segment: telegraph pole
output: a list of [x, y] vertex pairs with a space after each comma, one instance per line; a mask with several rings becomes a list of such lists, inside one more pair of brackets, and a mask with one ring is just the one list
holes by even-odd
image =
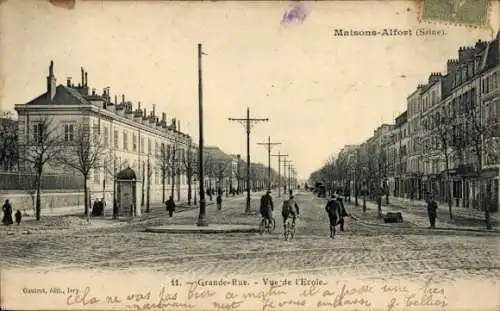
[[[286, 197], [286, 192], [287, 188], [289, 190], [288, 180], [289, 178], [289, 171], [291, 164], [292, 161], [290, 160], [283, 160], [284, 172], [284, 194]], [[288, 173], [287, 171], [288, 168]]]
[[250, 136], [252, 125], [256, 123], [270, 120], [267, 118], [250, 118], [250, 111], [247, 106], [247, 114], [246, 118], [228, 118], [229, 121], [236, 121], [243, 125], [244, 125], [246, 131], [247, 139], [247, 172], [246, 176], [247, 182], [247, 191], [246, 206], [245, 213], [250, 213]]
[[197, 226], [208, 226], [206, 218], [206, 206], [204, 184], [204, 164], [203, 160], [204, 149], [203, 126], [203, 104], [202, 71], [202, 55], [206, 55], [202, 50], [202, 45], [198, 43], [198, 95], [199, 129], [199, 148], [198, 159], [199, 167], [198, 171], [199, 179], [199, 200], [200, 206], [199, 215], [198, 219]]
[[268, 190], [271, 190], [271, 150], [272, 146], [278, 145], [282, 144], [279, 142], [275, 142], [271, 143], [270, 136], [268, 136], [268, 142], [264, 143], [256, 143], [259, 145], [266, 145], [268, 149]]
[[278, 155], [271, 155], [278, 157], [278, 197], [281, 197], [281, 159], [282, 157], [285, 158], [289, 155], [285, 154], [280, 154], [280, 152], [278, 152]]

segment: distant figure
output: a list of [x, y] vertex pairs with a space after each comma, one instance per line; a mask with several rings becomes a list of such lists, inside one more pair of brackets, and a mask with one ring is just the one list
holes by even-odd
[[176, 207], [175, 203], [172, 196], [170, 196], [168, 200], [165, 202], [166, 206], [166, 210], [168, 211], [169, 215], [169, 217], [172, 217]]
[[222, 206], [222, 195], [219, 193], [216, 198], [217, 209], [220, 210], [221, 210]]
[[119, 208], [116, 198], [113, 201], [113, 219], [117, 219], [118, 217], [119, 212]]
[[344, 231], [344, 217], [348, 216], [350, 215], [346, 212], [343, 200], [339, 195], [337, 198], [337, 200], [339, 204], [340, 212], [340, 217], [337, 224], [341, 225], [340, 226], [340, 231]]
[[99, 202], [97, 198], [96, 198], [94, 202], [92, 207], [91, 216], [98, 216]]
[[2, 209], [4, 214], [2, 221], [4, 225], [9, 225], [13, 224], [12, 215], [12, 207], [8, 199], [6, 199]]
[[18, 226], [19, 224], [20, 226], [21, 218], [22, 220], [22, 215], [20, 211], [21, 210], [17, 210], [15, 214], [15, 220]]
[[331, 195], [331, 200], [329, 200], [325, 207], [325, 211], [327, 212], [329, 219], [330, 238], [334, 238], [335, 237], [336, 229], [336, 225], [339, 224], [341, 217], [342, 219], [341, 207], [339, 201], [340, 200], [337, 200], [335, 195]]
[[104, 210], [106, 206], [106, 203], [104, 197], [100, 199], [100, 214], [98, 215], [103, 216], [104, 216]]
[[437, 203], [429, 193], [427, 193], [427, 207], [428, 215], [430, 223], [430, 227], [428, 228], [435, 228], [435, 221], [437, 217], [437, 211], [438, 205]]

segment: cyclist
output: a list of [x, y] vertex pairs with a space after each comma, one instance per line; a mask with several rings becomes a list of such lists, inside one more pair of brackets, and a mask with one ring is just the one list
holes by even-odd
[[272, 213], [274, 208], [270, 190], [268, 190], [265, 195], [264, 194], [261, 198], [260, 208], [260, 212], [263, 218], [268, 219], [271, 224], [273, 221]]
[[293, 225], [295, 225], [295, 221], [298, 216], [299, 218], [299, 206], [295, 200], [293, 194], [290, 194], [289, 199], [283, 202], [283, 208], [282, 212], [283, 222], [284, 227], [285, 227], [287, 219], [291, 216]]

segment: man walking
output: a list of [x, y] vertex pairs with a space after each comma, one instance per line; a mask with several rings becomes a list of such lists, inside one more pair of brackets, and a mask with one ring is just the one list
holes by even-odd
[[173, 199], [173, 196], [169, 196], [169, 199], [165, 202], [166, 206], [166, 210], [168, 211], [169, 215], [169, 217], [172, 217], [176, 207], [175, 203]]
[[331, 199], [327, 203], [325, 207], [325, 211], [326, 211], [329, 218], [329, 222], [330, 238], [334, 238], [336, 231], [336, 226], [338, 221], [341, 217], [341, 209], [339, 201], [336, 199], [335, 195], [332, 194]]
[[430, 227], [428, 228], [435, 228], [435, 221], [437, 217], [437, 210], [438, 206], [437, 203], [429, 193], [427, 193], [427, 207], [428, 215], [430, 223]]

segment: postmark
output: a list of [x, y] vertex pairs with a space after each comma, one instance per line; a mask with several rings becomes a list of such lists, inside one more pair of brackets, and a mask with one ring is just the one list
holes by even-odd
[[310, 10], [305, 4], [301, 3], [295, 3], [287, 9], [284, 13], [282, 17], [281, 24], [285, 24], [302, 23], [306, 19], [310, 12]]
[[489, 0], [420, 0], [418, 2], [420, 11], [419, 16], [420, 20], [425, 22], [451, 24], [473, 27], [488, 27], [489, 8], [490, 10]]

